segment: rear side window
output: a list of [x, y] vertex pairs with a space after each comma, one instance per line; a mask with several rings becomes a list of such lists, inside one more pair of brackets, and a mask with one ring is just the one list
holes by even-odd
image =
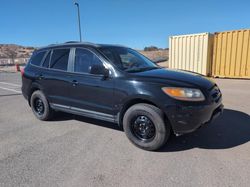
[[49, 68], [49, 64], [51, 53], [51, 51], [49, 51], [46, 56], [46, 57], [42, 66], [46, 68]]
[[31, 62], [30, 63], [34, 65], [40, 66], [41, 62], [42, 61], [44, 56], [46, 53], [46, 51], [42, 51], [44, 52], [39, 52], [35, 54], [34, 55], [31, 59]]
[[70, 49], [57, 49], [53, 50], [53, 51], [51, 59], [50, 68], [55, 69], [66, 71], [67, 71], [69, 55], [70, 51]]
[[76, 49], [75, 56], [74, 72], [85, 73], [89, 73], [91, 65], [98, 64], [102, 65], [102, 63], [100, 59], [94, 54], [88, 50], [84, 49]]

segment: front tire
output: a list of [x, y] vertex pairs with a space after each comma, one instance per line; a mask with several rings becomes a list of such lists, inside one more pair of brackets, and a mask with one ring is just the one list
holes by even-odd
[[38, 90], [34, 92], [33, 93], [30, 100], [32, 110], [34, 114], [39, 120], [46, 121], [51, 119], [53, 114], [53, 112], [49, 105], [48, 101], [42, 91]]
[[148, 104], [140, 103], [141, 104], [136, 104], [129, 108], [124, 115], [123, 120], [123, 127], [126, 135], [131, 142], [138, 147], [145, 150], [153, 151], [158, 149], [164, 145], [168, 139], [170, 135], [171, 129], [170, 124], [165, 124], [163, 112], [158, 108], [152, 105]]

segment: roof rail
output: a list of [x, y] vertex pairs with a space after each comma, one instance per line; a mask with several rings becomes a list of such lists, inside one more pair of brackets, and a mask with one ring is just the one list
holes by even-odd
[[84, 42], [72, 41], [68, 41], [64, 43], [52, 44], [50, 44], [50, 45], [38, 48], [38, 50], [43, 49], [50, 48], [48, 47], [53, 47], [68, 46], [72, 46], [70, 45], [77, 46], [85, 45], [97, 47], [104, 46], [115, 46], [126, 47], [121, 45], [105, 44], [97, 44], [89, 42]]
[[64, 42], [67, 43], [79, 43], [79, 41], [66, 41], [68, 42]]

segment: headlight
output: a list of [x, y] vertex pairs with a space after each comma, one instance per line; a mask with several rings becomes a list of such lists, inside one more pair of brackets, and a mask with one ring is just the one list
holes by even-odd
[[165, 93], [171, 97], [172, 97], [178, 100], [191, 101], [204, 101], [205, 99], [205, 98], [202, 92], [198, 89], [189, 88], [171, 87], [163, 87], [162, 89], [164, 93]]

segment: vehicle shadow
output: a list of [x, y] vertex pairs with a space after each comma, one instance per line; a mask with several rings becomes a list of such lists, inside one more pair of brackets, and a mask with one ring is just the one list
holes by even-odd
[[186, 150], [194, 148], [213, 149], [225, 149], [230, 148], [246, 143], [250, 140], [250, 117], [248, 114], [238, 111], [229, 109], [225, 109], [223, 115], [221, 116], [212, 123], [205, 127], [203, 127], [195, 132], [178, 137], [172, 136], [165, 146], [158, 151], [161, 152], [173, 152]]
[[91, 125], [96, 125], [102, 127], [109, 128], [114, 130], [123, 131], [123, 129], [116, 124], [114, 123], [104, 121], [91, 118], [81, 116], [67, 113], [61, 112], [56, 112], [54, 116], [52, 121], [60, 121], [75, 120], [80, 121], [85, 123], [89, 123]]
[[[214, 149], [225, 149], [230, 148], [246, 143], [250, 140], [250, 116], [247, 114], [239, 111], [228, 109], [224, 109], [223, 115], [210, 124], [201, 128], [195, 132], [178, 137], [172, 135], [166, 145], [161, 148], [158, 152], [172, 152], [183, 151], [188, 150], [193, 148]], [[54, 121], [58, 121], [75, 120], [106, 128], [109, 128], [114, 130], [123, 131], [123, 129], [117, 125], [113, 123], [103, 121], [71, 114], [61, 112], [57, 112], [53, 120]]]

